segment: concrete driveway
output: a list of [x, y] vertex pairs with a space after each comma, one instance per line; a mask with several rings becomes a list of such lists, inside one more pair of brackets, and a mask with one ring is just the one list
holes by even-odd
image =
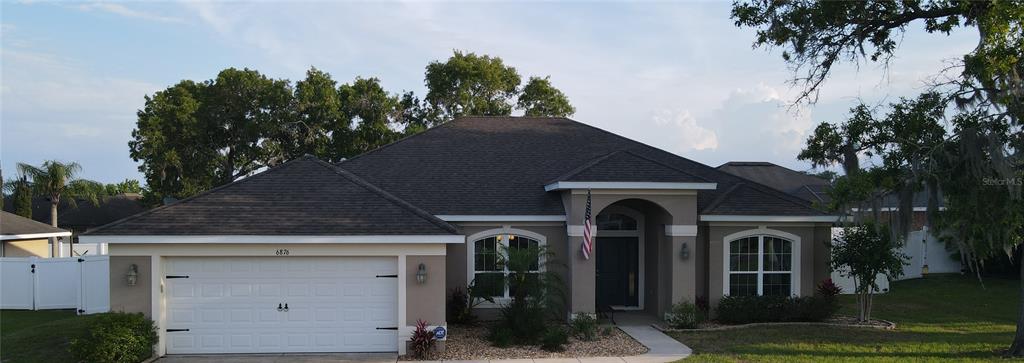
[[359, 353], [351, 354], [240, 354], [196, 355], [171, 355], [160, 358], [154, 363], [329, 363], [349, 362], [354, 363], [395, 363], [397, 359], [397, 354]]

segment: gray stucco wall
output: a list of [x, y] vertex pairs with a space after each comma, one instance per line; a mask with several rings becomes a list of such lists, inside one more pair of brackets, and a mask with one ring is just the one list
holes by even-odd
[[[830, 226], [826, 224], [821, 225], [793, 224], [767, 224], [768, 229], [791, 233], [800, 237], [800, 273], [799, 277], [800, 295], [805, 296], [813, 295], [818, 282], [828, 277], [830, 273], [827, 260], [828, 250], [826, 243], [830, 237]], [[723, 238], [728, 235], [742, 231], [758, 229], [760, 225], [754, 224], [748, 225], [713, 225], [709, 227], [708, 280], [708, 293], [709, 301], [712, 305], [716, 305], [723, 295], [724, 274], [725, 268], [723, 259], [724, 247]]]
[[[151, 256], [111, 256], [109, 264], [110, 278], [110, 305], [112, 311], [136, 313], [142, 312], [146, 317], [151, 317], [152, 310], [151, 301], [152, 293]], [[126, 276], [132, 263], [137, 265], [138, 273], [136, 285], [128, 287]]]
[[[419, 318], [433, 325], [440, 325], [445, 323], [445, 303], [447, 298], [446, 289], [447, 279], [446, 256], [406, 256], [406, 274], [405, 278], [406, 288], [406, 326], [414, 326]], [[426, 267], [427, 277], [423, 284], [417, 283], [416, 274], [421, 263]]]

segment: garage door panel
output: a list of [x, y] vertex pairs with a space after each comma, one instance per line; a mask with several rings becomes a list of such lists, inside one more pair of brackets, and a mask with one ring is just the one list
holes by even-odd
[[[393, 275], [397, 273], [397, 259], [376, 257], [288, 257], [254, 258], [168, 258], [165, 268], [168, 275], [190, 276], [185, 278], [167, 280], [168, 329], [190, 329], [168, 333], [168, 354], [205, 353], [339, 352], [391, 352], [397, 350], [397, 331], [376, 328], [397, 326], [397, 278], [377, 278], [377, 275]], [[277, 306], [284, 303], [290, 305], [287, 312], [277, 311]]]

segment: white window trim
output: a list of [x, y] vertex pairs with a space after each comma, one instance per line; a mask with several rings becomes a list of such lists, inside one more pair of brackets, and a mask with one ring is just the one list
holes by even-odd
[[[730, 276], [733, 272], [730, 269], [729, 260], [731, 243], [736, 240], [748, 237], [761, 237], [765, 236], [782, 238], [790, 241], [793, 243], [791, 256], [792, 260], [790, 273], [791, 275], [791, 295], [796, 296], [800, 296], [801, 266], [801, 238], [797, 235], [782, 231], [761, 227], [761, 228], [742, 231], [730, 234], [723, 237], [722, 244], [723, 278], [722, 282], [723, 296], [730, 296]], [[758, 295], [762, 295], [763, 264], [763, 238], [758, 238], [758, 271], [738, 272], [735, 273], [757, 273], [758, 279], [757, 283]]]
[[[533, 239], [538, 241], [539, 246], [547, 246], [547, 236], [534, 232], [521, 229], [513, 228], [509, 225], [505, 225], [500, 228], [496, 228], [483, 231], [471, 235], [466, 239], [467, 251], [467, 285], [475, 279], [475, 242], [479, 240], [500, 235], [514, 235]], [[476, 307], [480, 308], [497, 308], [512, 301], [510, 297], [496, 297], [493, 304], [485, 301]], [[539, 268], [542, 273], [545, 269], [543, 255], [539, 264]], [[507, 241], [502, 242], [507, 244]]]
[[610, 182], [560, 181], [545, 185], [545, 191], [575, 189], [642, 189], [665, 190], [713, 190], [717, 188], [717, 183], [683, 182]]

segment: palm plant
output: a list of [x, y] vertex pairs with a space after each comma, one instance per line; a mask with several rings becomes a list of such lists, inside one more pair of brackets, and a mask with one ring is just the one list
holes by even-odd
[[535, 344], [552, 320], [560, 319], [564, 311], [565, 301], [565, 286], [560, 276], [556, 271], [558, 265], [554, 259], [554, 254], [544, 246], [532, 244], [509, 247], [501, 244], [497, 263], [508, 269], [508, 275], [504, 280], [511, 299], [501, 310], [502, 318], [492, 331], [492, 342], [496, 338], [495, 333], [499, 331], [510, 336], [513, 344]]
[[[50, 221], [52, 226], [58, 227], [58, 207], [62, 198], [66, 198], [67, 204], [72, 207], [77, 207], [77, 199], [84, 199], [98, 206], [100, 196], [103, 195], [103, 185], [94, 181], [76, 178], [82, 167], [76, 162], [63, 163], [55, 160], [44, 161], [40, 167], [22, 163], [17, 164], [17, 171], [30, 179], [31, 189], [35, 195], [47, 197], [50, 203]], [[53, 256], [59, 255], [57, 242], [52, 240]]]

